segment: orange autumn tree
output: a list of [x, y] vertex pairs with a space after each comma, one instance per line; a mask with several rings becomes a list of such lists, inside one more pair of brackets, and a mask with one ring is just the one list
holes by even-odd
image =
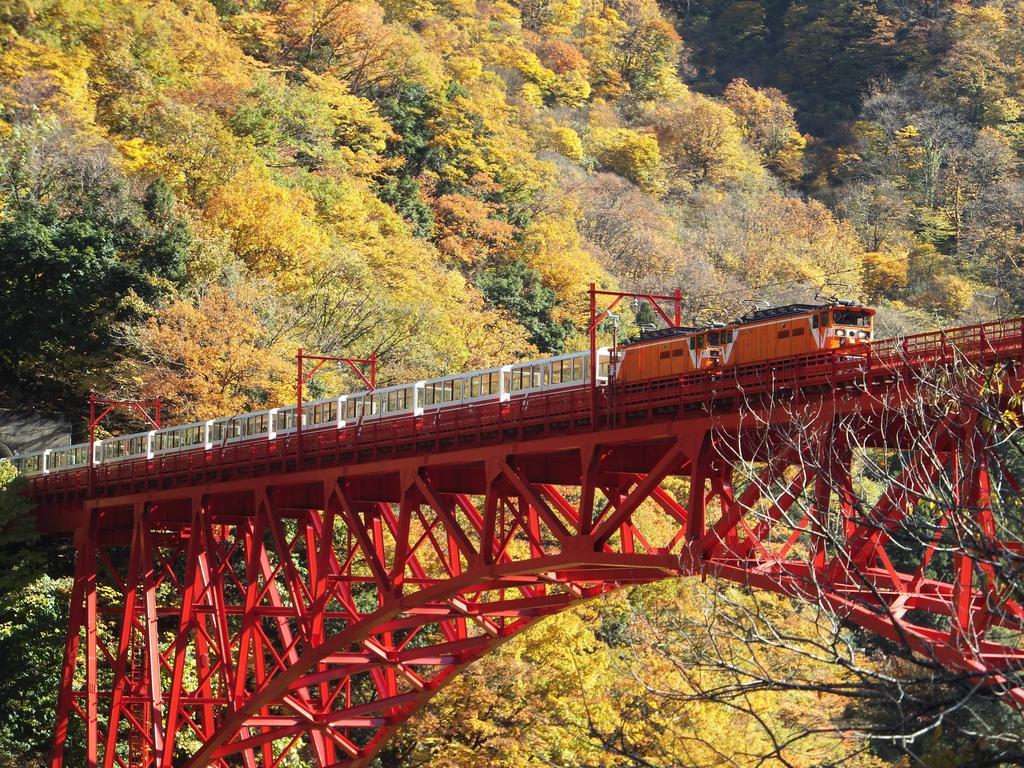
[[293, 359], [296, 346], [269, 336], [260, 320], [262, 296], [252, 288], [243, 286], [234, 289], [212, 286], [197, 302], [180, 297], [156, 313], [138, 332], [135, 340], [141, 363], [135, 371], [144, 398], [161, 396], [166, 404], [165, 419], [172, 423], [211, 419], [261, 406], [269, 406], [294, 401], [295, 371]]

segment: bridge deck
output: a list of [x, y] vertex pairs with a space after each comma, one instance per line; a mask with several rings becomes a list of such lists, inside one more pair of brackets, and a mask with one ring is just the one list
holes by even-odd
[[[554, 436], [576, 437], [598, 432], [606, 439], [624, 428], [651, 425], [650, 439], [675, 432], [665, 425], [687, 419], [700, 420], [710, 414], [723, 415], [773, 400], [823, 392], [862, 392], [874, 398], [901, 397], [900, 379], [915, 372], [965, 362], [980, 366], [1024, 361], [1024, 318], [878, 341], [853, 354], [843, 349], [651, 381], [625, 388], [599, 388], [594, 413], [591, 389], [583, 388], [545, 393], [501, 403], [487, 403], [444, 409], [421, 416], [367, 422], [342, 429], [326, 428], [304, 431], [300, 442], [293, 433], [273, 440], [255, 440], [96, 467], [93, 476], [94, 499], [113, 499], [169, 489], [204, 488], [238, 479], [280, 477], [313, 469], [363, 467], [410, 456], [432, 457], [483, 446], [517, 445]], [[39, 519], [45, 533], [70, 533], [79, 520], [73, 512], [87, 498], [88, 470], [80, 469], [33, 478], [27, 492], [48, 512]]]

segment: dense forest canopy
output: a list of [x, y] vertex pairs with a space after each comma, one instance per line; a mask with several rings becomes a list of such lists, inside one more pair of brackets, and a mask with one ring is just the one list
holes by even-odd
[[1020, 16], [1016, 4], [688, 2], [662, 9], [651, 0], [496, 3], [305, 1], [279, 3], [5, 1], [0, 8], [0, 240], [5, 258], [3, 298], [13, 308], [0, 351], [6, 404], [54, 407], [75, 415], [88, 388], [165, 396], [174, 418], [194, 418], [277, 402], [287, 394], [288, 360], [295, 347], [356, 354], [377, 350], [392, 381], [580, 346], [581, 292], [590, 281], [625, 287], [687, 287], [688, 313], [724, 317], [754, 299], [780, 300], [823, 287], [889, 306], [894, 327], [917, 327], [1017, 309], [1021, 299], [1017, 276]]
[[[405, 381], [582, 347], [586, 286], [686, 290], [686, 314], [707, 320], [731, 318], [754, 300], [782, 301], [838, 293], [878, 305], [884, 330], [913, 330], [1024, 313], [1024, 2], [992, 1], [563, 0], [0, 0], [0, 304], [0, 406], [61, 411], [79, 424], [87, 390], [166, 399], [168, 420], [204, 419], [285, 402], [292, 398], [295, 349], [381, 358], [384, 381]], [[395, 745], [388, 765], [716, 765], [715, 743], [747, 741], [751, 755], [769, 742], [768, 730], [741, 713], [687, 703], [655, 713], [637, 693], [627, 659], [635, 652], [651, 670], [664, 663], [626, 630], [637, 604], [680, 609], [697, 637], [715, 619], [690, 613], [700, 585], [672, 585], [550, 620], [498, 659], [485, 661], [424, 717], [436, 739]], [[18, 659], [30, 644], [42, 677], [16, 684], [39, 693], [35, 711], [5, 695], [0, 707], [0, 764], [38, 758], [45, 749], [50, 651], [67, 587], [61, 554], [51, 554], [51, 575], [4, 590], [1, 656]], [[766, 704], [777, 728], [842, 716], [842, 702], [793, 691]], [[869, 766], [886, 756], [825, 736], [801, 741], [787, 764], [811, 766], [847, 757]], [[962, 747], [929, 742], [914, 747], [934, 765], [953, 765]], [[318, 377], [312, 395], [357, 386], [341, 372]], [[793, 614], [793, 632], [809, 631], [813, 618]], [[587, 678], [573, 659], [587, 656]]]

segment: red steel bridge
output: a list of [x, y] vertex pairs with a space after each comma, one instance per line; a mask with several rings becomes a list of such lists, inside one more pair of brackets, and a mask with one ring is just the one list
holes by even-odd
[[[390, 736], [460, 670], [545, 617], [617, 588], [682, 576], [709, 576], [822, 604], [854, 626], [876, 633], [1017, 707], [1024, 706], [1024, 610], [1018, 601], [1023, 544], [1004, 523], [992, 488], [1020, 497], [1005, 446], [1008, 426], [967, 402], [1013, 410], [1024, 363], [1024, 320], [876, 342], [857, 355], [824, 353], [621, 388], [582, 389], [365, 425], [119, 464], [37, 477], [29, 486], [43, 533], [73, 537], [77, 557], [51, 767], [62, 767], [69, 732], [82, 739], [87, 766], [277, 766], [295, 749], [316, 766], [366, 766]], [[892, 468], [870, 499], [859, 489], [866, 456], [882, 455]], [[908, 539], [902, 522], [925, 509], [929, 534]]]

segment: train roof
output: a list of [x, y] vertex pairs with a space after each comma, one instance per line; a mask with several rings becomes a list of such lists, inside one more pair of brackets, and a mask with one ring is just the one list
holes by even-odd
[[798, 303], [761, 309], [750, 312], [728, 323], [714, 323], [703, 326], [691, 326], [671, 328], [642, 330], [639, 337], [624, 341], [621, 346], [627, 346], [655, 340], [682, 336], [752, 323], [772, 319], [798, 315], [832, 308], [841, 307], [854, 309], [861, 308], [857, 303], [850, 300], [837, 300], [827, 304], [808, 304]]
[[625, 340], [621, 342], [621, 346], [626, 346], [659, 339], [671, 338], [679, 336], [684, 336], [702, 331], [704, 328], [692, 326], [683, 327], [654, 329], [642, 329], [639, 336], [635, 338]]
[[745, 314], [737, 320], [729, 324], [743, 324], [762, 320], [807, 313], [827, 308], [831, 305], [791, 304], [777, 307], [772, 307], [758, 310]]
[[[783, 317], [836, 308], [855, 309], [866, 309], [853, 300], [837, 299], [829, 303], [823, 304], [807, 304], [799, 303], [761, 309], [746, 314], [737, 320], [726, 325], [736, 325]], [[873, 314], [874, 310], [868, 310]]]

